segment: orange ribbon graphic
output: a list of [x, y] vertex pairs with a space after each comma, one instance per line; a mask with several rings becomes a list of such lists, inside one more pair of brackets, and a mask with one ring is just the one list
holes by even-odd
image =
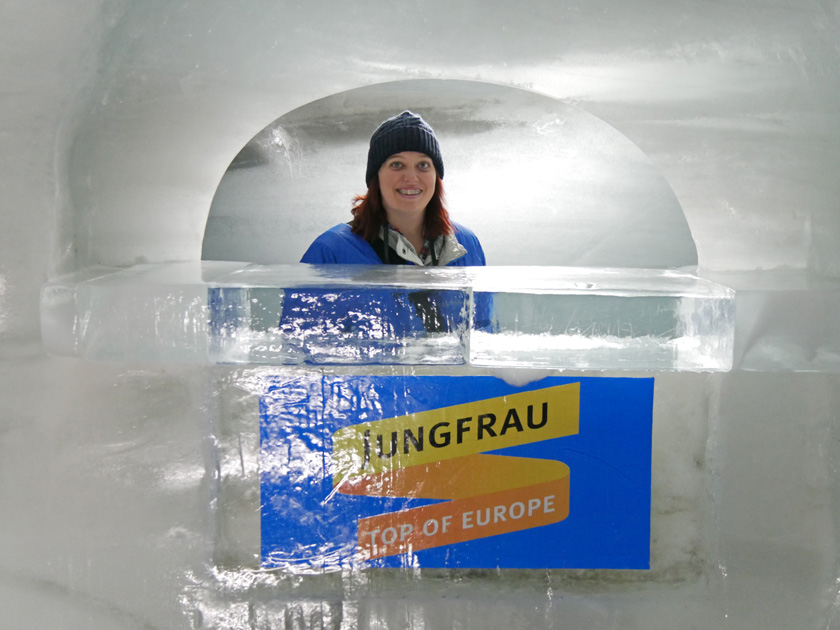
[[574, 383], [354, 425], [337, 431], [333, 437], [334, 489], [342, 494], [439, 499], [440, 503], [358, 519], [358, 548], [361, 559], [373, 559], [533, 528], [562, 521], [569, 514], [570, 470], [564, 463], [552, 460], [483, 454], [488, 451], [578, 434], [580, 383]]

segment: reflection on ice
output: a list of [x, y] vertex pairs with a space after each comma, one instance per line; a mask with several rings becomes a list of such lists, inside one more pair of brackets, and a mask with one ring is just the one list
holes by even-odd
[[297, 364], [305, 362], [317, 364], [462, 364], [466, 362], [465, 336], [468, 328], [469, 297], [466, 290], [426, 290], [359, 288], [350, 286], [342, 288], [263, 289], [251, 288], [211, 289], [209, 293], [212, 343], [211, 352], [219, 363]]

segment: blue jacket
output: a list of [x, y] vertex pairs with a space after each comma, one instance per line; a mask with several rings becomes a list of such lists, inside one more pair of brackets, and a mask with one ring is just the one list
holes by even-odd
[[[379, 257], [370, 244], [360, 236], [352, 232], [350, 226], [346, 224], [340, 224], [318, 236], [301, 258], [301, 263], [320, 264], [383, 264]], [[482, 266], [486, 264], [483, 250], [477, 237], [472, 231], [461, 225], [453, 223], [456, 239], [467, 251], [466, 255], [450, 262], [447, 266]]]
[[[280, 326], [290, 360], [312, 363], [381, 363], [406, 362], [400, 356], [400, 348], [432, 333], [442, 333], [461, 337], [469, 326], [486, 327], [491, 306], [489, 296], [478, 301], [472, 324], [464, 319], [470, 294], [454, 290], [413, 290], [393, 288], [362, 287], [357, 290], [343, 291], [311, 288], [286, 290]], [[340, 224], [319, 236], [306, 251], [300, 262], [312, 264], [383, 264], [373, 247], [361, 237], [353, 233], [348, 225]], [[450, 262], [447, 266], [485, 266], [485, 257], [479, 241], [471, 230], [455, 224], [455, 238], [468, 251], [465, 255]]]

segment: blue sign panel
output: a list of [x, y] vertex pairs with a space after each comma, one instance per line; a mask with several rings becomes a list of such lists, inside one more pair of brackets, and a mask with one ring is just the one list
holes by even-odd
[[349, 567], [558, 568], [649, 569], [653, 379], [551, 377], [520, 387], [486, 376], [346, 376], [305, 374], [298, 376], [269, 376], [260, 403], [261, 429], [262, 565], [306, 573]]

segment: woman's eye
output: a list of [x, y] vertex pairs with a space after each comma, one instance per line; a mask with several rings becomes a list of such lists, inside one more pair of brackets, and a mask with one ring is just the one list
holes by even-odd
[[394, 161], [390, 163], [390, 167], [396, 169], [400, 168], [403, 166], [402, 162], [396, 161]]
[[418, 167], [422, 170], [427, 170], [430, 168], [431, 164], [428, 162], [419, 162]]

